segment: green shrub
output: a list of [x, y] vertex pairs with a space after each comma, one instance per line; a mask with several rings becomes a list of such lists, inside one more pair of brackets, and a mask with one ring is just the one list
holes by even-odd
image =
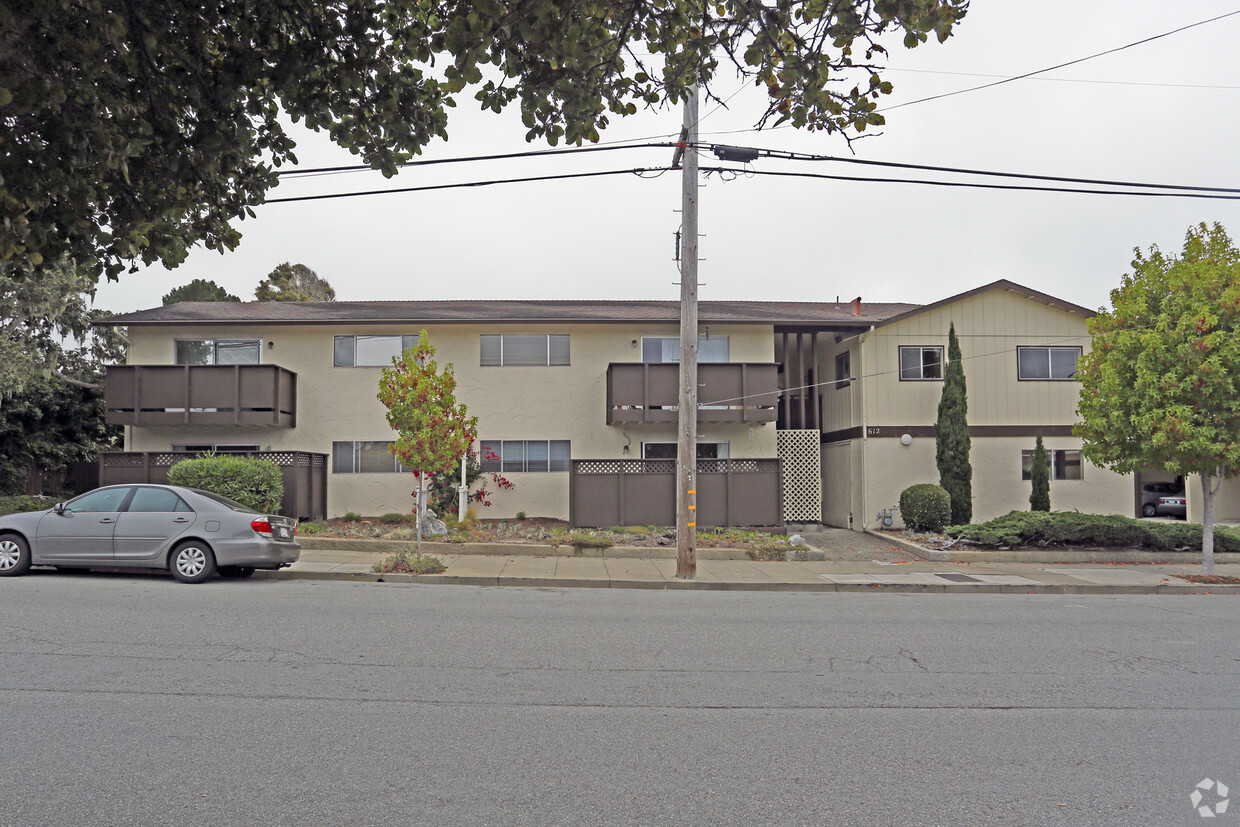
[[416, 519], [413, 515], [409, 515], [392, 512], [382, 515], [379, 519], [380, 522], [388, 524], [412, 522]]
[[580, 532], [574, 532], [566, 536], [563, 541], [566, 544], [578, 549], [593, 548], [601, 548], [603, 549], [612, 547], [614, 543], [611, 538], [607, 536]]
[[0, 515], [28, 512], [49, 509], [55, 504], [53, 498], [29, 495], [0, 496]]
[[914, 531], [922, 531], [939, 532], [950, 522], [952, 514], [951, 498], [947, 491], [941, 486], [933, 484], [917, 484], [907, 488], [900, 494], [899, 507], [901, 516], [906, 527]]
[[[1151, 522], [1114, 515], [1085, 514], [1076, 512], [1029, 512], [1015, 511], [985, 523], [946, 527], [945, 534], [984, 546], [1027, 546], [1042, 547], [1056, 545], [1095, 547], [1132, 547], [1158, 551], [1201, 550], [1202, 528], [1196, 524]], [[1215, 527], [1215, 550], [1221, 552], [1240, 552], [1240, 532], [1224, 527]]]
[[304, 535], [311, 535], [324, 533], [329, 529], [320, 523], [310, 521], [300, 522], [297, 528], [298, 532]]
[[441, 559], [432, 555], [418, 554], [415, 548], [410, 548], [392, 554], [372, 566], [372, 570], [377, 573], [439, 574], [446, 570], [446, 566]]
[[752, 561], [785, 561], [790, 547], [787, 543], [773, 542], [755, 544], [745, 549], [746, 554]]
[[217, 456], [208, 454], [199, 458], [182, 460], [171, 467], [168, 476], [169, 484], [205, 490], [232, 499], [258, 512], [275, 513], [280, 507], [284, 489], [282, 474], [277, 466], [268, 460], [231, 456]]
[[525, 511], [518, 511], [515, 516], [515, 519], [522, 521], [528, 518]]
[[348, 522], [360, 522], [362, 519], [361, 515], [351, 511], [345, 514], [341, 519]]

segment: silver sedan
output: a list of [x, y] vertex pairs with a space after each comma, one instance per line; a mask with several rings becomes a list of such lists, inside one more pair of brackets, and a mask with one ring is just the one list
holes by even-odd
[[0, 577], [24, 574], [33, 564], [64, 568], [124, 568], [167, 569], [180, 582], [201, 583], [217, 572], [223, 577], [248, 577], [257, 569], [279, 569], [298, 561], [300, 548], [295, 538], [296, 521], [288, 517], [261, 514], [228, 498], [202, 490], [162, 485], [132, 485], [102, 487], [44, 511], [14, 514], [0, 517]]

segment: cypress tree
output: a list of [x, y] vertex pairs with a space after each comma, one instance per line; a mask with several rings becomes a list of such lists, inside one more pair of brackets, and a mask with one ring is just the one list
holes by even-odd
[[953, 322], [950, 327], [946, 370], [935, 429], [936, 447], [936, 463], [940, 476], [940, 484], [951, 496], [952, 524], [961, 525], [971, 522], [972, 514], [971, 466], [969, 458], [971, 444], [967, 424], [967, 392], [961, 352]]
[[1042, 435], [1037, 435], [1032, 460], [1031, 474], [1032, 488], [1030, 499], [1031, 511], [1049, 512], [1051, 508], [1050, 499], [1048, 462], [1047, 455], [1043, 442]]

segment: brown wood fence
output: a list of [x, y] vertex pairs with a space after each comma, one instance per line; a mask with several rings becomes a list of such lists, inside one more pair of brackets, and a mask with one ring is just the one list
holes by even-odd
[[[676, 477], [674, 460], [626, 460], [573, 460], [570, 484], [570, 522], [575, 527], [602, 527], [640, 525], [672, 526], [676, 524], [675, 505]], [[698, 459], [697, 476], [697, 522], [699, 527], [779, 526], [783, 524], [781, 502], [779, 459]]]
[[[243, 452], [221, 451], [218, 455], [241, 456], [272, 461], [281, 469], [284, 482], [284, 491], [280, 514], [300, 519], [320, 520], [326, 518], [327, 454], [293, 451]], [[159, 452], [113, 452], [101, 454], [99, 458], [99, 485], [134, 483], [167, 484], [169, 468], [181, 460], [201, 456], [198, 452], [163, 451]]]

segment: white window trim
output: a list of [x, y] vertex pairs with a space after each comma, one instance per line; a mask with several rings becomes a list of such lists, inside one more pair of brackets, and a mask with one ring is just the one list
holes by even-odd
[[[946, 363], [945, 348], [940, 345], [899, 345], [897, 356], [897, 371], [900, 381], [921, 382], [940, 382], [944, 380]], [[919, 369], [923, 375], [916, 377], [905, 377], [904, 372], [902, 353], [906, 350], [916, 349], [923, 352], [927, 350], [937, 350], [939, 354], [939, 369], [940, 375], [936, 377], [924, 377], [925, 364], [923, 359], [919, 359]]]
[[[183, 342], [209, 342], [212, 346], [212, 359], [218, 360], [218, 344], [223, 343], [241, 343], [257, 345], [258, 357], [258, 362], [253, 364], [264, 364], [264, 344], [262, 338], [237, 338], [215, 337], [175, 337], [173, 343], [173, 364], [178, 365], [185, 364], [176, 361], [178, 354], [179, 344]], [[227, 366], [232, 363], [221, 363], [213, 361], [207, 364], [212, 366], [223, 364]], [[252, 363], [236, 363], [240, 364], [250, 364]]]
[[[1083, 348], [1079, 346], [1065, 346], [1031, 345], [1031, 346], [1017, 346], [1017, 373], [1018, 381], [1035, 381], [1070, 382], [1077, 381], [1075, 367], [1072, 376], [1064, 377], [1051, 376], [1053, 363], [1049, 352], [1057, 350], [1071, 350], [1076, 352], [1077, 363], [1083, 354]], [[1047, 350], [1047, 360], [1048, 376], [1027, 377], [1022, 375], [1020, 354], [1025, 350]]]

